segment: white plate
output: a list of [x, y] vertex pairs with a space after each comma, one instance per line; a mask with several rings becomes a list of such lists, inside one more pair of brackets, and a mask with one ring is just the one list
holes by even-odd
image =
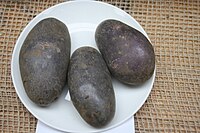
[[19, 55], [20, 49], [27, 35], [32, 28], [41, 20], [45, 18], [52, 17], [56, 18], [65, 23], [69, 29], [71, 37], [72, 47], [72, 52], [77, 48], [84, 45], [91, 46], [97, 48], [95, 43], [94, 36], [95, 30], [98, 24], [104, 20], [112, 18], [119, 20], [139, 30], [148, 38], [146, 33], [136, 20], [122, 10], [116, 7], [102, 2], [92, 1], [72, 1], [59, 4], [48, 9], [44, 11], [35, 17], [25, 28], [19, 37], [16, 43], [13, 53], [12, 57], [11, 70], [13, 82], [17, 93], [20, 99], [26, 108], [38, 119], [44, 123], [50, 126], [59, 130], [70, 132], [98, 132], [110, 129], [124, 122], [140, 109], [143, 104], [147, 98], [152, 88], [155, 77], [155, 71], [151, 78], [144, 84], [140, 86], [127, 86], [118, 82], [113, 79], [113, 84], [115, 92], [116, 98], [116, 112], [113, 120], [106, 127], [99, 129], [94, 128], [85, 123], [81, 118], [73, 106], [72, 103], [65, 100], [65, 97], [67, 93], [67, 88], [62, 94], [58, 100], [51, 104], [51, 106], [43, 108], [36, 105], [30, 101], [25, 92], [22, 82], [19, 67]]

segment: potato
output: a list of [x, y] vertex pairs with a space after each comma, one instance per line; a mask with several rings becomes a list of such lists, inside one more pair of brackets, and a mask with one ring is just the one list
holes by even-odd
[[114, 116], [115, 112], [115, 96], [113, 88], [112, 83], [111, 77], [104, 60], [103, 59], [101, 55], [96, 49], [89, 47], [82, 47], [78, 49], [72, 54], [72, 56], [70, 62], [68, 74], [68, 79], [69, 91], [73, 104], [81, 116], [86, 122], [92, 126], [96, 127], [100, 127], [104, 126], [109, 123]]
[[55, 100], [61, 93], [66, 82], [67, 72], [70, 56], [71, 43], [70, 42], [70, 36], [67, 28], [64, 23], [54, 18], [49, 18], [42, 20], [34, 26], [25, 39], [21, 48], [19, 58], [19, 63], [22, 81], [26, 92], [29, 98], [35, 103], [40, 106], [47, 106]]
[[99, 24], [96, 30], [95, 35], [95, 40], [98, 47], [103, 57], [106, 62], [109, 69], [112, 75], [117, 79], [126, 84], [135, 85], [137, 85], [143, 83], [151, 77], [154, 71], [155, 65], [155, 57], [154, 50], [151, 44], [147, 38], [140, 32], [132, 27], [129, 26], [119, 21], [110, 19], [104, 21]]

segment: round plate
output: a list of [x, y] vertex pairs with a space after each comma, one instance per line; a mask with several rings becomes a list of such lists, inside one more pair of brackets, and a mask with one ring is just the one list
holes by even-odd
[[81, 118], [71, 102], [64, 99], [67, 93], [67, 86], [64, 90], [61, 96], [54, 102], [48, 107], [40, 107], [34, 104], [27, 96], [24, 89], [21, 78], [19, 67], [19, 55], [20, 49], [27, 35], [32, 28], [40, 21], [45, 18], [52, 17], [56, 18], [65, 23], [69, 30], [71, 38], [72, 52], [79, 47], [84, 46], [91, 46], [97, 48], [94, 37], [95, 30], [99, 23], [107, 19], [114, 19], [119, 20], [139, 30], [148, 38], [147, 34], [145, 32], [138, 22], [125, 12], [117, 7], [102, 2], [92, 1], [72, 1], [59, 4], [48, 9], [44, 11], [35, 17], [25, 28], [22, 32], [17, 41], [14, 49], [12, 57], [11, 70], [13, 82], [17, 93], [20, 99], [26, 108], [38, 119], [44, 123], [56, 129], [69, 132], [98, 132], [107, 130], [112, 128], [124, 122], [140, 109], [143, 104], [147, 98], [152, 88], [155, 77], [155, 70], [152, 77], [148, 81], [143, 84], [139, 86], [128, 86], [121, 83], [113, 79], [113, 84], [116, 97], [116, 111], [115, 115], [113, 119], [108, 125], [103, 128], [98, 129], [94, 128], [89, 125]]

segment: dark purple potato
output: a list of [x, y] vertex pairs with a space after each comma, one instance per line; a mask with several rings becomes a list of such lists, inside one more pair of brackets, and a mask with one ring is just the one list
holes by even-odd
[[96, 30], [95, 37], [96, 43], [112, 75], [117, 79], [126, 84], [135, 85], [141, 84], [142, 83], [149, 79], [152, 75], [154, 71], [155, 65], [155, 57], [154, 50], [150, 42], [149, 41], [142, 33], [135, 29], [119, 21], [115, 20], [106, 20], [102, 22], [101, 22], [97, 28]]
[[21, 48], [19, 59], [20, 70], [23, 83], [26, 92], [29, 98], [35, 103], [40, 106], [47, 106], [60, 96], [61, 93], [66, 82], [67, 73], [68, 65], [70, 58], [70, 48], [71, 50], [70, 36], [67, 28], [64, 23], [54, 18], [47, 18], [37, 23], [27, 36]]
[[106, 64], [101, 55], [96, 49], [89, 47], [81, 47], [74, 52], [71, 58], [69, 67], [68, 76], [68, 80], [69, 90], [72, 102], [75, 107], [83, 119], [89, 124], [95, 127], [100, 127], [104, 126], [110, 122], [114, 116], [115, 112], [115, 96], [113, 88], [112, 83], [111, 77], [108, 69], [107, 68]]

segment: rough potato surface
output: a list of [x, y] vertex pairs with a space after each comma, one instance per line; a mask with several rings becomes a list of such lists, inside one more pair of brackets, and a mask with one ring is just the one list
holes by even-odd
[[103, 57], [106, 62], [109, 69], [112, 75], [117, 79], [126, 84], [135, 85], [143, 83], [151, 77], [154, 71], [155, 65], [155, 57], [154, 50], [150, 42], [149, 41], [142, 33], [135, 29], [119, 21], [115, 20], [105, 20], [98, 26], [96, 30], [95, 37], [96, 43]]
[[95, 127], [100, 127], [104, 126], [109, 123], [114, 116], [115, 112], [115, 97], [110, 74], [104, 61], [101, 55], [96, 49], [89, 47], [81, 47], [74, 52], [71, 58], [70, 63], [68, 75], [68, 78], [69, 90], [71, 98], [75, 107], [84, 120], [89, 124]]
[[26, 92], [29, 98], [35, 103], [40, 106], [47, 106], [55, 100], [61, 93], [66, 82], [67, 73], [68, 65], [70, 57], [70, 50], [71, 46], [70, 37], [68, 30], [65, 24], [54, 18], [47, 18], [37, 23], [29, 33], [24, 42], [21, 48], [19, 59], [20, 70], [23, 84]]

